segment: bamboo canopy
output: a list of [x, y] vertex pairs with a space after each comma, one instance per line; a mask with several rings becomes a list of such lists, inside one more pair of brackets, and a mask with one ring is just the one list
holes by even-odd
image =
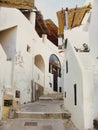
[[[67, 9], [69, 8], [65, 9], [61, 9], [63, 10], [57, 12], [58, 24], [59, 28], [58, 31], [58, 35], [63, 35], [64, 33], [64, 26], [67, 26], [67, 29], [71, 29], [75, 27], [80, 26], [83, 20], [83, 19], [87, 12], [89, 12], [91, 8], [91, 7], [90, 3], [89, 5], [81, 7], [77, 7], [76, 5], [76, 8]], [[64, 12], [67, 12], [67, 20], [66, 22], [66, 13]], [[68, 20], [68, 25], [66, 25], [67, 22]]]
[[0, 6], [7, 7], [12, 7], [22, 9], [32, 9], [34, 6], [34, 0], [0, 0]]

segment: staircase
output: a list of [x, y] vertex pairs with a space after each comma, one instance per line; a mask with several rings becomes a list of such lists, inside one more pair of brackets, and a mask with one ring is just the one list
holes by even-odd
[[38, 130], [38, 129], [41, 130], [61, 130], [78, 130], [71, 120], [71, 114], [64, 108], [63, 101], [61, 97], [62, 94], [59, 94], [55, 93], [57, 94], [52, 94], [44, 95], [45, 98], [42, 98], [35, 102], [21, 105], [20, 109], [15, 113], [15, 119], [8, 120], [7, 122], [2, 122], [2, 127], [3, 129], [0, 128], [0, 130], [17, 130], [17, 129], [20, 130]]
[[62, 113], [58, 113], [54, 112], [56, 113], [52, 112], [50, 113], [48, 112], [16, 112], [15, 117], [16, 118], [27, 118], [40, 119], [68, 119], [69, 120], [71, 116], [71, 115], [67, 113], [63, 113], [61, 112]]
[[68, 121], [71, 117], [71, 114], [66, 110], [64, 109], [63, 102], [63, 94], [61, 93], [52, 93], [54, 94], [49, 94], [41, 96], [37, 102], [26, 104], [22, 105], [20, 109], [17, 112], [16, 110], [15, 117], [16, 118], [27, 118], [42, 119], [68, 119]]

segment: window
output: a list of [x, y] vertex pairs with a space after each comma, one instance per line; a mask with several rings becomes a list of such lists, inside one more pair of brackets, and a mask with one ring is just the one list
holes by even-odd
[[60, 86], [59, 88], [59, 92], [62, 92], [62, 88]]
[[66, 73], [68, 73], [68, 61], [66, 61]]
[[31, 50], [31, 49], [29, 45], [27, 45], [27, 52], [29, 52], [30, 54]]
[[64, 94], [64, 95], [66, 99], [66, 90]]
[[53, 65], [49, 64], [49, 72], [52, 73], [52, 66]]
[[20, 98], [20, 91], [18, 90], [16, 90], [16, 95], [15, 96], [16, 98]]
[[64, 48], [67, 48], [67, 44], [68, 40], [66, 37], [65, 41]]
[[61, 68], [58, 68], [58, 76], [61, 77]]
[[77, 86], [78, 85], [74, 84], [74, 105], [77, 105]]
[[12, 106], [12, 100], [4, 100], [4, 106]]

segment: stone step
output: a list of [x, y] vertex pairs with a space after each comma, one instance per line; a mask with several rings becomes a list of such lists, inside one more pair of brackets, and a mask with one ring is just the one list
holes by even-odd
[[54, 100], [52, 99], [59, 100], [63, 100], [63, 93], [50, 93], [48, 94], [42, 95], [42, 96], [38, 98], [41, 100]]
[[38, 98], [40, 99], [38, 100], [53, 100], [55, 98], [47, 96], [42, 96]]
[[69, 113], [62, 113], [54, 112], [56, 113], [48, 112], [21, 112], [17, 111], [15, 114], [15, 118], [28, 118], [41, 119], [70, 119], [71, 118], [71, 114]]

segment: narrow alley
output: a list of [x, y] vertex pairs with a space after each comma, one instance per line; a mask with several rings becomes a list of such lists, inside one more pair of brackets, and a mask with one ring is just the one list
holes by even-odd
[[98, 0], [73, 0], [69, 1], [65, 0], [58, 1], [54, 0], [9, 0], [0, 0], [0, 130], [98, 130], [98, 62]]

